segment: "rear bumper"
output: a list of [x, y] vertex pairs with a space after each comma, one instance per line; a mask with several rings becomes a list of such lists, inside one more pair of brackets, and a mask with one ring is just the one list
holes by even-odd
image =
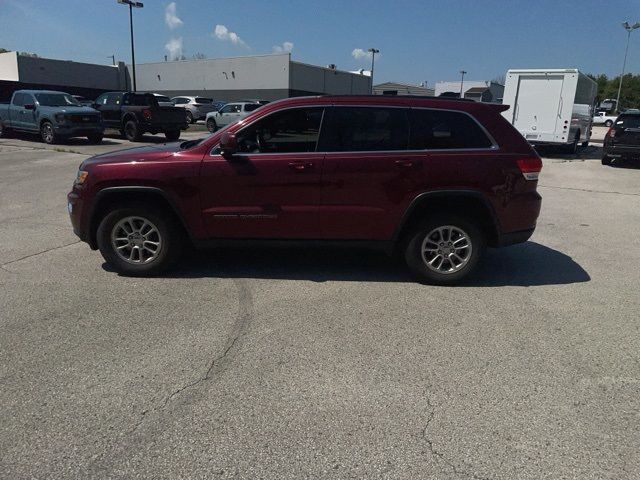
[[172, 131], [181, 130], [185, 130], [189, 127], [186, 121], [183, 123], [141, 123], [139, 124], [142, 130], [146, 132], [150, 132], [154, 133]]
[[603, 151], [605, 155], [614, 156], [627, 156], [640, 157], [640, 146], [634, 146], [612, 145], [603, 145]]

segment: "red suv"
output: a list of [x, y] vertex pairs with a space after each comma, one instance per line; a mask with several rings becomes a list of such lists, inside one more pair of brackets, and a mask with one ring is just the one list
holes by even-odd
[[542, 200], [536, 190], [542, 160], [522, 137], [500, 114], [507, 106], [439, 98], [368, 96], [322, 96], [286, 99], [269, 104], [203, 140], [137, 148], [93, 157], [83, 162], [67, 201], [74, 232], [93, 249], [99, 249], [107, 262], [119, 273], [131, 275], [153, 275], [173, 264], [186, 248], [242, 242], [335, 242], [359, 246], [376, 246], [390, 253], [401, 252], [411, 270], [423, 281], [441, 284], [455, 283], [472, 272], [486, 246], [497, 247], [526, 241], [534, 231]]

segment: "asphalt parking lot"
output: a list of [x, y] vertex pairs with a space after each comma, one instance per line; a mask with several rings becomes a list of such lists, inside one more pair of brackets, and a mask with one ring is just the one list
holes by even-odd
[[[544, 199], [538, 229], [529, 243], [489, 252], [473, 282], [455, 289], [414, 284], [400, 265], [378, 253], [316, 249], [301, 251], [226, 249], [188, 258], [173, 274], [151, 280], [120, 277], [70, 231], [65, 197], [80, 162], [89, 155], [132, 145], [110, 135], [101, 146], [88, 146], [83, 140], [49, 148], [29, 137], [0, 140], [0, 478], [246, 478], [623, 479], [640, 478], [640, 295], [640, 167], [633, 165], [602, 167], [597, 142], [577, 155], [546, 155], [539, 189]], [[198, 138], [203, 132], [188, 132], [183, 138]], [[162, 142], [162, 136], [144, 138], [147, 142]]]

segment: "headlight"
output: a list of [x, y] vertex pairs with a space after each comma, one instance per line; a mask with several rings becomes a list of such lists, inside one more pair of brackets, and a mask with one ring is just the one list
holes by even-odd
[[66, 117], [65, 114], [61, 113], [57, 114], [54, 115], [56, 122], [60, 123], [64, 123], [66, 121]]
[[78, 170], [77, 175], [77, 176], [74, 182], [74, 186], [76, 186], [84, 184], [88, 176], [88, 171]]

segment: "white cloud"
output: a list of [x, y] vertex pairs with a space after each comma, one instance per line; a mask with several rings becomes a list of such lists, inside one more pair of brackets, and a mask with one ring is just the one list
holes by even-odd
[[215, 26], [214, 32], [214, 36], [220, 40], [224, 41], [228, 41], [235, 45], [239, 45], [248, 48], [248, 46], [236, 33], [229, 30], [226, 26], [219, 24]]
[[165, 12], [165, 22], [168, 27], [172, 30], [182, 26], [184, 22], [177, 16], [176, 11], [176, 2], [172, 2], [167, 5]]
[[371, 59], [372, 53], [364, 50], [360, 48], [356, 48], [351, 53], [353, 57], [357, 60]]
[[183, 41], [182, 36], [178, 38], [174, 38], [170, 39], [168, 43], [164, 46], [167, 51], [170, 59], [173, 60], [181, 57], [183, 50]]
[[285, 41], [281, 45], [277, 45], [273, 46], [273, 52], [276, 53], [291, 53], [294, 47], [294, 46], [293, 42]]

